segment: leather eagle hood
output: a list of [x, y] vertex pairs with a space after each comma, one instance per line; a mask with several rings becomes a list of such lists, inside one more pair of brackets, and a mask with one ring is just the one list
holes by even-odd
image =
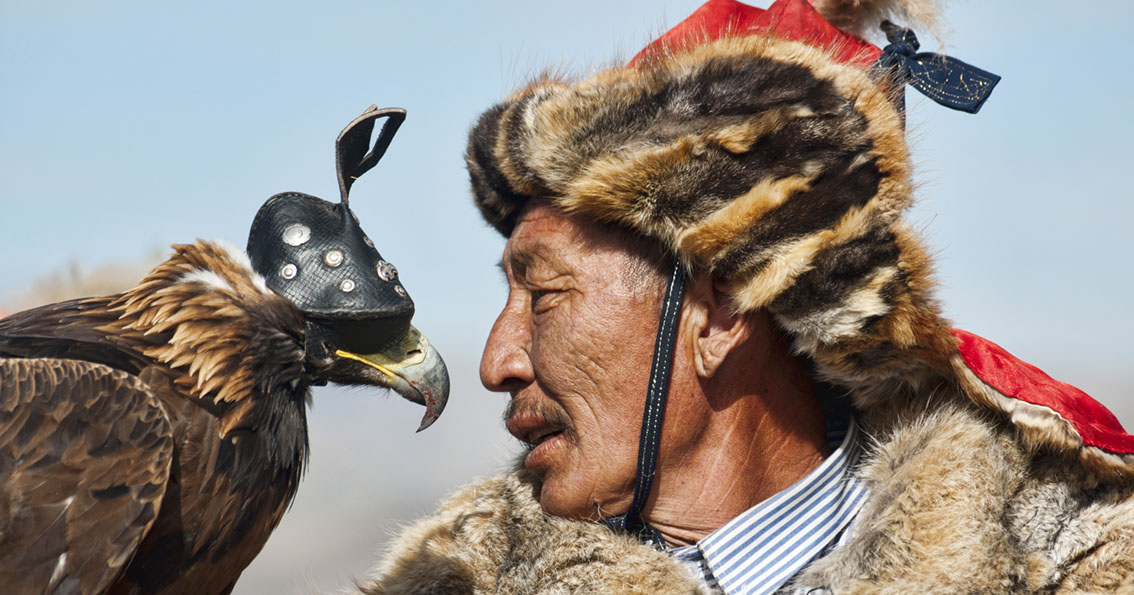
[[[1029, 446], [1064, 451], [1104, 478], [1134, 478], [1134, 441], [1107, 410], [1078, 390], [1053, 380], [980, 337], [952, 329], [933, 296], [932, 262], [925, 245], [902, 215], [913, 202], [910, 155], [893, 85], [845, 56], [846, 43], [812, 44], [767, 31], [733, 31], [683, 48], [669, 47], [652, 53], [626, 67], [607, 69], [577, 82], [548, 76], [535, 80], [483, 114], [471, 132], [466, 157], [475, 201], [487, 222], [508, 237], [526, 200], [536, 196], [567, 212], [623, 228], [658, 242], [693, 272], [709, 273], [727, 279], [736, 304], [744, 311], [767, 310], [792, 339], [796, 350], [813, 360], [822, 379], [848, 390], [857, 409], [870, 411], [943, 388], [1011, 421]], [[815, 11], [803, 0], [779, 0], [794, 10]]]

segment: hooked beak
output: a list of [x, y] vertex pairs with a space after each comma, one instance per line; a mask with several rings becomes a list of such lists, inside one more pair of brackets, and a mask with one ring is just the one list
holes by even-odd
[[427, 428], [440, 416], [447, 402], [450, 385], [446, 366], [439, 353], [417, 329], [411, 325], [405, 335], [380, 352], [368, 354], [358, 354], [336, 349], [336, 356], [357, 361], [376, 369], [385, 376], [387, 386], [408, 400], [425, 406], [427, 410], [417, 431]]

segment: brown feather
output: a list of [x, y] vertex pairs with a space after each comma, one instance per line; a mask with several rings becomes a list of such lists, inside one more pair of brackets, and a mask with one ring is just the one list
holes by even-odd
[[160, 510], [173, 449], [169, 420], [138, 378], [103, 365], [72, 360], [4, 358], [0, 360], [0, 496], [0, 580], [7, 592], [19, 593], [68, 591], [101, 592], [107, 588], [127, 563]]

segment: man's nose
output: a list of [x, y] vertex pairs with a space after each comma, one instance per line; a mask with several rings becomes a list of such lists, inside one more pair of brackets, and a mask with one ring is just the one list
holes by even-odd
[[530, 356], [531, 338], [529, 321], [525, 317], [523, 309], [511, 298], [496, 320], [486, 342], [480, 366], [480, 376], [482, 384], [491, 391], [506, 392], [515, 390], [534, 381], [534, 372]]

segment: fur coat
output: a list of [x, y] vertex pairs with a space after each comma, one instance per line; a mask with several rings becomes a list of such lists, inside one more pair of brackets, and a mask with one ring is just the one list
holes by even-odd
[[[810, 564], [786, 586], [791, 592], [814, 593], [1134, 593], [1134, 484], [1102, 482], [1065, 455], [1024, 447], [1015, 428], [980, 410], [939, 396], [893, 411], [878, 411], [866, 416], [868, 454], [856, 472], [870, 489], [870, 496], [850, 528], [851, 537], [835, 552]], [[621, 593], [688, 594], [711, 592], [689, 570], [668, 556], [593, 523], [566, 520], [543, 514], [534, 495], [539, 485], [520, 471], [466, 485], [443, 503], [437, 513], [406, 528], [363, 591], [369, 594], [486, 593]]]

